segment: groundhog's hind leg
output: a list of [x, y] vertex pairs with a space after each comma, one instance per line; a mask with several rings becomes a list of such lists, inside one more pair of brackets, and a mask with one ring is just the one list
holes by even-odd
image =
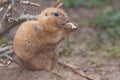
[[45, 57], [46, 55], [51, 62], [51, 70], [55, 68], [56, 66], [57, 68], [58, 55], [56, 50], [51, 50], [53, 51], [46, 51], [45, 53]]
[[27, 61], [22, 61], [23, 65], [27, 68], [31, 70], [52, 70], [50, 69], [54, 66], [51, 65], [53, 65], [53, 61], [45, 55], [41, 54], [39, 54], [35, 56], [34, 57]]
[[52, 60], [52, 68], [53, 70], [56, 66], [57, 67], [58, 58], [58, 54], [55, 52], [53, 57]]

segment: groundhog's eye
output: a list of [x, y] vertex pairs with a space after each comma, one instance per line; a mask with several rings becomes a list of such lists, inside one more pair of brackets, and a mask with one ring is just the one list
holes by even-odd
[[48, 16], [47, 12], [46, 14], [45, 12], [45, 16]]
[[55, 16], [59, 16], [59, 14], [55, 12], [54, 14]]

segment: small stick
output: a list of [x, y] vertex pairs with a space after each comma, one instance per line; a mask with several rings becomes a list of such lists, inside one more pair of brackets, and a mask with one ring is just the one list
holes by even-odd
[[62, 65], [64, 67], [68, 68], [73, 71], [73, 72], [81, 77], [83, 77], [89, 80], [97, 80], [92, 78], [91, 77], [79, 72], [79, 70], [78, 72], [75, 68], [68, 64], [63, 63], [59, 61], [58, 60], [58, 64]]
[[2, 12], [4, 8], [5, 7], [1, 7], [0, 10], [0, 12]]
[[3, 66], [7, 67], [14, 61], [10, 60], [7, 61], [3, 59], [0, 59], [0, 63], [1, 65], [0, 66], [2, 66], [5, 67]]
[[66, 79], [62, 77], [62, 76], [57, 73], [50, 70], [45, 70], [47, 71], [60, 78], [64, 80], [66, 80]]
[[8, 50], [12, 49], [12, 46], [7, 46], [3, 48], [0, 48], [0, 53], [4, 52]]
[[64, 3], [60, 3], [56, 8], [60, 8], [63, 4]]
[[5, 57], [10, 60], [13, 60], [13, 58], [8, 55], [13, 54], [13, 52], [15, 51], [11, 50], [9, 51], [8, 51], [4, 53], [0, 54], [0, 58]]
[[2, 59], [0, 59], [0, 63], [2, 63], [2, 65], [5, 65], [6, 62]]
[[56, 0], [56, 1], [53, 5], [53, 7], [57, 7], [60, 3], [61, 5], [61, 0]]
[[6, 19], [6, 16], [8, 18], [10, 14], [11, 16], [11, 12], [12, 8], [11, 4], [9, 4], [7, 9], [3, 16], [2, 21], [1, 19], [2, 24]]
[[29, 1], [21, 1], [19, 2], [27, 5], [29, 5], [39, 7], [40, 5], [41, 4], [31, 2]]

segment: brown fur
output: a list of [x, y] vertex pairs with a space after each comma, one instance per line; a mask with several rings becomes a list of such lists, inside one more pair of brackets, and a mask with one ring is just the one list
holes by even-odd
[[[66, 25], [61, 25], [67, 20], [68, 20], [67, 14], [61, 9], [50, 7], [52, 8], [48, 8], [42, 11], [37, 20], [33, 20], [24, 22], [20, 27], [16, 33], [14, 40], [14, 47], [15, 53], [17, 57], [25, 68], [32, 70], [50, 70], [54, 68], [57, 62], [57, 58], [56, 47], [71, 31], [64, 29], [67, 28]], [[57, 12], [60, 16], [53, 16], [55, 15], [51, 13], [53, 12]]]

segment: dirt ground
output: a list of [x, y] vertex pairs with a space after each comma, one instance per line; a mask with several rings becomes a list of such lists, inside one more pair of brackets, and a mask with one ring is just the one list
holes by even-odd
[[[95, 9], [89, 9], [81, 7], [77, 7], [79, 8], [66, 9], [67, 12], [72, 21], [78, 24], [78, 30], [72, 34], [64, 41], [63, 41], [62, 45], [66, 47], [67, 47], [65, 43], [69, 41], [70, 45], [69, 46], [71, 50], [71, 55], [66, 57], [63, 56], [58, 58], [62, 61], [62, 62], [70, 64], [76, 67], [77, 70], [81, 71], [90, 76], [91, 76], [96, 79], [103, 80], [120, 80], [120, 59], [116, 59], [111, 57], [104, 57], [101, 55], [101, 51], [90, 51], [88, 55], [86, 52], [87, 56], [84, 56], [85, 52], [88, 50], [88, 46], [86, 42], [95, 34], [97, 33], [90, 27], [89, 22], [93, 17], [99, 13], [99, 10], [94, 8]], [[62, 76], [62, 78], [58, 76], [57, 76], [51, 72], [45, 71], [29, 71], [21, 68], [17, 65], [13, 63], [8, 67], [0, 67], [0, 80], [87, 80], [84, 78], [80, 77], [69, 70], [59, 65], [58, 66], [55, 70], [56, 73]], [[28, 13], [35, 14], [39, 14], [41, 10], [42, 10], [45, 8], [50, 6], [54, 0], [32, 0], [32, 1], [40, 3], [41, 6], [39, 8], [35, 7], [29, 7], [28, 12]], [[4, 37], [9, 40], [13, 40], [15, 32], [19, 26], [14, 28], [9, 32], [11, 33], [6, 34]], [[14, 14], [15, 17], [19, 15], [24, 7], [21, 5], [16, 6], [21, 10], [14, 12], [15, 16]], [[93, 59], [99, 62], [98, 66], [94, 65], [89, 62], [90, 59]]]

